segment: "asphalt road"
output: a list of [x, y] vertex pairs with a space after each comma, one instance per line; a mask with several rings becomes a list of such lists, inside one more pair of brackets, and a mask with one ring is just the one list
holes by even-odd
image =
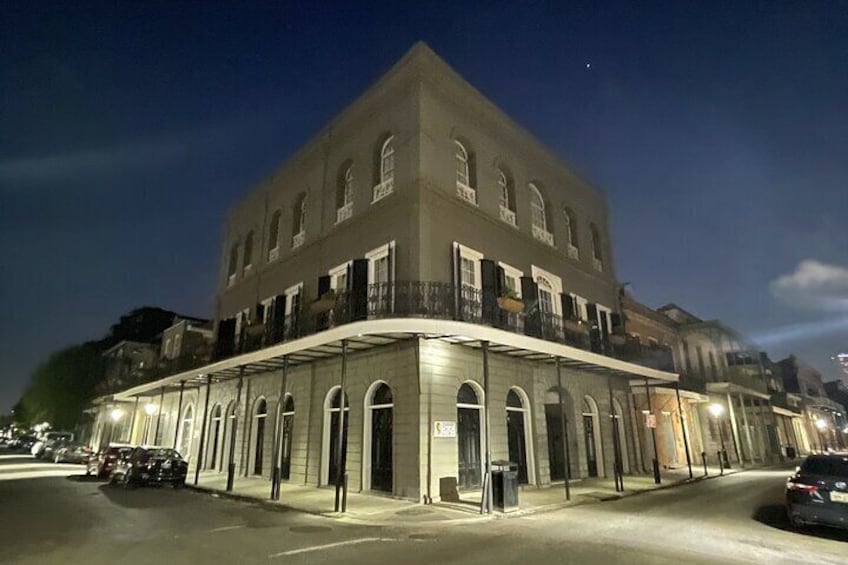
[[796, 533], [790, 529], [782, 509], [782, 487], [787, 471], [753, 471], [608, 502], [523, 517], [468, 524], [407, 524], [390, 527], [361, 525], [290, 511], [269, 510], [253, 504], [168, 488], [146, 488], [128, 491], [79, 476], [81, 467], [36, 462], [25, 456], [0, 455], [0, 563], [44, 564], [55, 563], [104, 563], [125, 565], [139, 563], [317, 563], [422, 564], [577, 563], [581, 564], [696, 563], [848, 563], [848, 533], [819, 528]]

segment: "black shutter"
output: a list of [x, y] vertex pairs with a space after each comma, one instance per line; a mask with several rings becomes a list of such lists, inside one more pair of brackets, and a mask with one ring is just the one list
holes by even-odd
[[567, 293], [561, 293], [560, 295], [561, 301], [563, 319], [567, 320], [576, 320], [578, 319], [575, 301], [574, 297]]
[[368, 269], [369, 261], [363, 258], [361, 259], [355, 259], [350, 270], [349, 282], [351, 290], [351, 308], [352, 320], [363, 320], [367, 318], [368, 310]]
[[[325, 294], [330, 291], [330, 287], [331, 277], [328, 275], [323, 275], [318, 278], [318, 300]], [[316, 329], [319, 331], [327, 329], [329, 326], [329, 311], [321, 312], [316, 315]]]
[[255, 317], [252, 322], [254, 324], [262, 323], [264, 320], [264, 313], [265, 308], [262, 303], [257, 303], [255, 307]]
[[218, 330], [216, 338], [215, 359], [222, 359], [232, 356], [234, 352], [235, 342], [235, 332], [236, 322], [235, 318], [229, 318], [218, 321]]
[[318, 278], [318, 299], [330, 290], [330, 285], [331, 277], [328, 275], [323, 275]]
[[611, 333], [616, 334], [622, 335], [625, 333], [623, 325], [623, 317], [618, 313], [614, 312], [610, 314], [611, 322]]
[[303, 334], [301, 326], [304, 323], [302, 319], [302, 309], [301, 305], [302, 299], [301, 289], [296, 293], [291, 295], [286, 299], [291, 302], [289, 319], [290, 327], [290, 337], [297, 337]]
[[460, 309], [462, 294], [461, 269], [461, 259], [459, 246], [454, 243], [452, 257], [452, 265], [454, 288], [454, 301], [453, 299], [454, 315], [454, 319], [461, 319], [461, 307]]
[[[506, 289], [505, 273], [503, 268], [499, 266], [496, 267], [495, 286], [495, 295], [498, 297], [502, 296]], [[507, 311], [496, 308], [495, 318], [497, 326], [503, 328], [509, 327], [510, 315]]]
[[496, 288], [497, 286], [497, 267], [494, 261], [489, 259], [480, 259], [481, 274], [482, 304], [482, 323], [496, 325], [496, 317], [498, 312]]
[[273, 305], [271, 324], [271, 343], [279, 343], [284, 339], [285, 317], [286, 304], [287, 296], [283, 294], [275, 297]]
[[589, 326], [590, 330], [589, 334], [590, 342], [590, 347], [593, 352], [601, 353], [602, 348], [601, 331], [598, 322], [598, 313], [597, 306], [593, 303], [587, 303], [586, 307]]
[[539, 309], [538, 296], [538, 285], [530, 276], [523, 276], [521, 279], [521, 290], [524, 303], [525, 317], [524, 334], [535, 337], [541, 337], [541, 313]]

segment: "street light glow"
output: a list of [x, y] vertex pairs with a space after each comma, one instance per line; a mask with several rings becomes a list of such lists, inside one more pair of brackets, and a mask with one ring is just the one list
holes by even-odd
[[724, 410], [724, 406], [718, 403], [714, 403], [709, 406], [709, 410], [712, 415], [717, 418], [721, 416]]
[[818, 419], [817, 419], [815, 423], [816, 427], [820, 430], [824, 430], [827, 428], [827, 424], [825, 420], [820, 418]]
[[110, 417], [113, 422], [118, 422], [122, 417], [124, 413], [123, 410], [122, 410], [118, 408], [114, 408], [110, 413]]
[[154, 415], [157, 411], [157, 407], [155, 404], [151, 403], [147, 403], [144, 408], [145, 412], [148, 416], [150, 416]]

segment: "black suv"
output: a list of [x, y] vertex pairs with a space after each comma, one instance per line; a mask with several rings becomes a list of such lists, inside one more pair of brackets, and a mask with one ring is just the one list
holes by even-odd
[[848, 529], [848, 454], [830, 454], [828, 455], [811, 455], [801, 464], [796, 473], [786, 481], [786, 498], [787, 510], [790, 521], [795, 528], [810, 524], [816, 524]]
[[149, 484], [171, 484], [174, 488], [179, 488], [185, 485], [188, 464], [175, 449], [165, 447], [142, 446], [134, 448], [130, 454], [124, 459], [118, 460], [109, 479], [111, 483], [120, 483], [127, 487], [131, 487]]

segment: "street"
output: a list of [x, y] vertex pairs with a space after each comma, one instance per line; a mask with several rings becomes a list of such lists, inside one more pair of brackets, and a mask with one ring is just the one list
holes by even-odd
[[470, 523], [409, 523], [397, 526], [370, 526], [296, 512], [271, 510], [246, 502], [219, 498], [185, 489], [149, 488], [127, 490], [82, 476], [82, 466], [45, 464], [24, 455], [0, 454], [0, 561], [7, 563], [274, 563], [542, 563], [845, 563], [848, 555], [848, 533], [816, 528], [800, 533], [790, 530], [782, 509], [783, 485], [787, 470], [758, 470], [606, 502], [516, 518]]

